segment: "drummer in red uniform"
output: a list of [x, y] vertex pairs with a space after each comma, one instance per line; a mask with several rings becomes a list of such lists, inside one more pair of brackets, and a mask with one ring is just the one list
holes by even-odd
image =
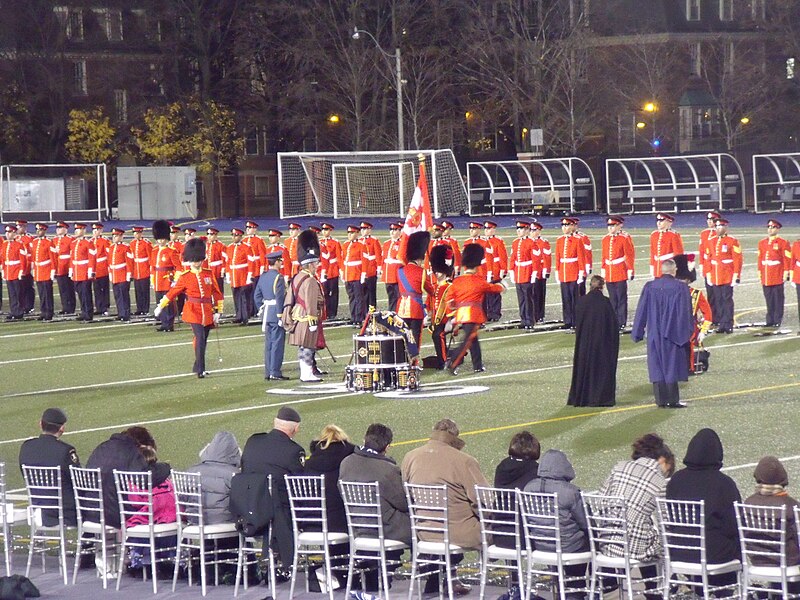
[[223, 307], [223, 297], [212, 271], [207, 268], [201, 268], [206, 256], [205, 244], [202, 239], [192, 238], [184, 246], [182, 260], [190, 266], [189, 270], [182, 273], [175, 283], [161, 299], [155, 311], [156, 317], [180, 294], [186, 294], [186, 300], [182, 314], [183, 321], [190, 324], [194, 335], [193, 344], [195, 355], [195, 361], [192, 371], [200, 378], [204, 378], [207, 374], [205, 366], [205, 352], [209, 333], [218, 323]]
[[423, 266], [431, 235], [426, 231], [412, 233], [408, 239], [406, 249], [406, 264], [397, 271], [399, 297], [395, 311], [406, 323], [414, 334], [416, 343], [420, 347], [423, 321], [425, 317], [425, 306], [422, 294], [423, 290], [429, 294], [433, 294], [433, 290], [427, 277]]
[[487, 282], [483, 276], [476, 273], [484, 260], [485, 249], [478, 243], [466, 245], [462, 254], [462, 266], [463, 274], [455, 279], [449, 289], [451, 312], [454, 312], [454, 324], [463, 331], [463, 339], [457, 348], [450, 353], [446, 367], [455, 375], [467, 352], [470, 352], [473, 368], [476, 373], [485, 371], [478, 339], [478, 333], [481, 325], [487, 321], [483, 308], [483, 301], [486, 293], [502, 293], [507, 287], [503, 284], [494, 284]]
[[435, 352], [432, 364], [426, 357], [424, 366], [430, 366], [439, 370], [444, 368], [447, 358], [447, 345], [446, 341], [447, 335], [453, 329], [452, 316], [449, 311], [449, 300], [454, 270], [455, 255], [453, 249], [448, 245], [440, 245], [434, 247], [430, 252], [429, 260], [431, 268], [436, 278], [435, 288], [432, 298], [429, 327], [431, 331]]

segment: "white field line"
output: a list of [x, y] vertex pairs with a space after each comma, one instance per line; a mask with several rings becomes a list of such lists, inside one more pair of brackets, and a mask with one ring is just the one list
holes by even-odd
[[[65, 435], [73, 435], [101, 431], [121, 429], [138, 424], [143, 425], [163, 423], [255, 410], [277, 405], [306, 403], [320, 401], [349, 396], [358, 394], [354, 392], [348, 393], [314, 397], [300, 400], [288, 400], [281, 402], [204, 412], [125, 424], [92, 428], [72, 431], [68, 431]], [[47, 390], [27, 392], [0, 396], [1, 399], [87, 389], [148, 382], [173, 378], [195, 376], [191, 373], [186, 374], [170, 375], [138, 379]], [[502, 377], [515, 376], [571, 368], [571, 363], [509, 372], [470, 376], [467, 381], [471, 382]], [[767, 343], [773, 342], [772, 338], [766, 338], [762, 340], [756, 340], [734, 344], [727, 344], [714, 346], [714, 350]], [[216, 372], [226, 372], [244, 370], [264, 367], [260, 365], [255, 365], [222, 369]], [[0, 440], [0, 445], [19, 443], [29, 438], [25, 437], [6, 440]], [[629, 361], [645, 359], [647, 354], [623, 357], [619, 361]], [[516, 334], [512, 336], [501, 336], [485, 339], [486, 342], [511, 338], [531, 334]], [[455, 379], [450, 382], [438, 382], [429, 385], [434, 386], [448, 385], [464, 379]], [[780, 339], [779, 335], [774, 338]]]

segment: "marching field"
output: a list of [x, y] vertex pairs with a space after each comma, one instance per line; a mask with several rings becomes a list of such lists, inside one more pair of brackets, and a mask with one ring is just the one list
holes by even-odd
[[[458, 377], [425, 370], [422, 382], [427, 389], [449, 389], [450, 385], [486, 386], [485, 392], [434, 397], [384, 398], [335, 390], [322, 391], [299, 387], [295, 348], [287, 347], [284, 373], [294, 379], [285, 383], [263, 381], [263, 338], [258, 326], [223, 325], [209, 341], [208, 364], [212, 375], [200, 381], [190, 373], [192, 359], [190, 327], [178, 324], [174, 333], [156, 334], [152, 322], [123, 324], [114, 321], [89, 323], [28, 321], [0, 326], [0, 459], [9, 465], [10, 488], [22, 487], [16, 459], [21, 441], [37, 433], [37, 423], [44, 407], [62, 406], [69, 415], [65, 440], [76, 446], [82, 460], [110, 434], [132, 424], [146, 424], [156, 437], [160, 457], [180, 470], [196, 462], [197, 454], [218, 429], [233, 431], [242, 446], [251, 433], [268, 429], [278, 406], [292, 403], [304, 417], [298, 441], [306, 447], [325, 423], [336, 422], [357, 442], [371, 421], [388, 423], [396, 434], [391, 453], [399, 461], [407, 450], [427, 439], [432, 423], [446, 415], [458, 421], [467, 442], [466, 451], [476, 456], [490, 481], [496, 464], [504, 457], [509, 439], [516, 430], [529, 429], [540, 439], [543, 448], [562, 448], [575, 463], [578, 485], [588, 490], [601, 484], [613, 463], [628, 456], [632, 439], [651, 430], [663, 435], [681, 461], [690, 437], [703, 426], [716, 428], [725, 446], [725, 464], [745, 495], [751, 493], [753, 465], [764, 453], [786, 458], [792, 487], [800, 474], [800, 376], [800, 330], [795, 289], [787, 283], [784, 327], [793, 330], [787, 335], [758, 337], [758, 328], [737, 328], [733, 335], [711, 335], [706, 342], [711, 352], [711, 371], [682, 385], [681, 395], [691, 405], [685, 410], [659, 410], [653, 406], [643, 344], [634, 345], [626, 334], [621, 344], [616, 407], [608, 409], [566, 408], [574, 336], [558, 331], [523, 332], [515, 328], [482, 333], [481, 340], [487, 371], [478, 375], [465, 368]], [[765, 306], [755, 267], [755, 247], [764, 234], [766, 218], [742, 215], [732, 221], [731, 233], [741, 241], [746, 256], [742, 284], [734, 290], [737, 324], [764, 322]], [[338, 326], [325, 335], [338, 362], [334, 364], [325, 352], [317, 355], [322, 368], [331, 372], [326, 382], [339, 383], [352, 349], [352, 329]], [[639, 218], [629, 230], [637, 246], [637, 276], [629, 288], [632, 321], [638, 294], [647, 277], [647, 242], [653, 218]], [[686, 249], [695, 249], [702, 221], [699, 216], [680, 218]], [[596, 269], [599, 264], [599, 240], [605, 232], [603, 217], [594, 217], [584, 229], [593, 239]], [[552, 278], [547, 290], [547, 320], [560, 318], [560, 295]], [[782, 236], [792, 241], [800, 234], [799, 220], [783, 216]], [[504, 318], [516, 318], [516, 296], [512, 288], [503, 298]], [[554, 244], [556, 219], [550, 219], [543, 234]], [[500, 233], [510, 247], [514, 231], [507, 228]], [[342, 287], [340, 315], [346, 311], [346, 296]], [[425, 354], [431, 353], [430, 338], [424, 335]], [[285, 394], [266, 393], [266, 389], [293, 392]], [[227, 289], [228, 312], [233, 310]]]

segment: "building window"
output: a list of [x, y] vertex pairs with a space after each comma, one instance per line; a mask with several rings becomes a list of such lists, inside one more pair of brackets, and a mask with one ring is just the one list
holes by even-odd
[[720, 16], [719, 14], [720, 21], [728, 22], [733, 21], [734, 15], [733, 0], [719, 0]]
[[71, 40], [84, 40], [83, 17], [83, 12], [79, 9], [70, 9], [67, 21], [67, 31], [66, 29], [67, 38]]
[[244, 151], [245, 155], [259, 155], [259, 139], [260, 137], [258, 128], [249, 128], [246, 133]]
[[271, 195], [270, 178], [265, 176], [254, 176], [254, 196], [258, 198], [263, 197], [267, 197]]
[[702, 65], [702, 48], [700, 43], [695, 43], [690, 46], [690, 73], [697, 76], [701, 75]]
[[636, 142], [636, 113], [632, 112], [629, 112], [618, 115], [618, 144], [620, 148], [634, 147]]
[[791, 80], [796, 78], [796, 59], [793, 57], [791, 57], [786, 60], [786, 78]]
[[75, 94], [80, 95], [86, 95], [88, 92], [87, 77], [86, 60], [81, 60], [73, 63], [73, 89]]
[[701, 0], [686, 0], [686, 17], [688, 21], [699, 21], [701, 18]]
[[116, 120], [121, 123], [126, 123], [128, 119], [127, 92], [125, 89], [115, 89], [114, 94], [115, 110]]
[[751, 0], [751, 15], [752, 19], [757, 20], [765, 20], [766, 16], [766, 0]]
[[92, 9], [97, 16], [97, 19], [107, 40], [112, 41], [122, 41], [123, 37], [122, 26], [122, 14], [120, 10], [102, 8], [104, 9]]
[[731, 74], [735, 73], [735, 47], [733, 42], [730, 42], [725, 45], [724, 50], [724, 69], [726, 73]]

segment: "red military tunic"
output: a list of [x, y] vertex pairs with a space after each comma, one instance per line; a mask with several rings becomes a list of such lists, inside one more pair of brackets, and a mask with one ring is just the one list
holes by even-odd
[[56, 264], [57, 256], [56, 251], [51, 240], [45, 237], [35, 237], [31, 243], [29, 252], [30, 256], [31, 270], [35, 282], [41, 282], [53, 280], [56, 274]]
[[337, 240], [330, 238], [319, 238], [321, 258], [319, 270], [319, 276], [328, 279], [338, 278], [340, 273], [342, 257], [342, 246]]
[[69, 274], [74, 282], [80, 282], [89, 280], [94, 277], [96, 265], [96, 254], [92, 242], [86, 238], [75, 238], [71, 245]]
[[360, 241], [365, 245], [365, 258], [367, 262], [366, 273], [366, 277], [373, 277], [377, 276], [378, 267], [383, 264], [383, 255], [381, 243], [378, 239], [370, 235], [366, 236], [361, 236]]
[[455, 278], [449, 289], [449, 312], [454, 315], [455, 323], [460, 324], [470, 323], [481, 324], [486, 323], [486, 317], [483, 308], [483, 300], [486, 293], [502, 293], [504, 289], [503, 285], [488, 283], [481, 275], [468, 273]]
[[112, 284], [123, 283], [132, 279], [134, 270], [134, 257], [128, 245], [122, 242], [111, 244], [108, 250], [108, 261], [109, 279]]
[[538, 277], [538, 266], [539, 260], [534, 258], [534, 252], [537, 251], [535, 241], [528, 237], [516, 238], [512, 244], [512, 250], [508, 259], [508, 271], [512, 273], [516, 284], [523, 284], [530, 283]]
[[244, 236], [243, 242], [250, 246], [256, 258], [253, 271], [253, 279], [257, 278], [266, 268], [267, 261], [266, 256], [269, 252], [263, 239], [256, 235]]
[[573, 234], [566, 234], [559, 237], [556, 242], [556, 261], [557, 265], [556, 270], [557, 281], [561, 283], [575, 282], [586, 276], [586, 268], [587, 260], [585, 254], [585, 246], [583, 240], [579, 237]]
[[709, 274], [711, 285], [731, 285], [734, 280], [740, 280], [743, 260], [741, 248], [737, 239], [729, 235], [717, 236], [711, 245], [708, 260], [710, 267]]
[[791, 257], [792, 282], [800, 286], [800, 239], [792, 244]]
[[64, 235], [62, 236], [57, 236], [53, 239], [52, 244], [54, 249], [56, 262], [55, 264], [56, 276], [65, 276], [69, 274], [70, 251], [73, 237], [69, 235]]
[[22, 279], [29, 267], [29, 259], [28, 252], [24, 244], [16, 239], [12, 241], [5, 241], [2, 248], [2, 254], [0, 254], [0, 265], [2, 272], [2, 278], [7, 281]]
[[226, 254], [227, 258], [226, 271], [227, 277], [232, 288], [242, 287], [250, 284], [253, 280], [254, 266], [258, 258], [254, 255], [250, 246], [242, 242], [230, 244], [227, 248]]
[[391, 239], [384, 242], [382, 250], [383, 262], [382, 276], [381, 281], [388, 284], [396, 284], [398, 281], [397, 277], [398, 271], [403, 262], [399, 255], [401, 246], [399, 238], [397, 241]]
[[16, 239], [18, 241], [24, 246], [28, 255], [28, 261], [26, 267], [25, 275], [31, 274], [33, 266], [33, 263], [31, 259], [31, 243], [34, 238], [26, 233], [24, 234], [19, 234]]
[[602, 240], [602, 258], [601, 275], [607, 282], [611, 283], [625, 281], [634, 274], [635, 258], [635, 250], [632, 238], [626, 233], [622, 232], [618, 234], [607, 234]]
[[700, 236], [700, 240], [698, 249], [699, 261], [703, 275], [707, 274], [709, 270], [709, 266], [703, 258], [709, 254], [709, 247], [713, 242], [717, 235], [716, 228], [707, 228], [701, 231]]
[[[434, 290], [425, 274], [424, 268], [414, 263], [409, 263], [402, 267], [403, 275], [398, 271], [398, 286], [399, 295], [396, 310], [399, 317], [406, 319], [423, 319], [425, 315], [425, 307], [422, 295], [422, 289], [429, 294], [433, 294]], [[408, 286], [404, 285], [404, 276]]]
[[208, 266], [215, 278], [221, 278], [224, 274], [224, 267], [226, 248], [224, 244], [218, 240], [212, 242], [207, 240], [207, 262]]
[[575, 231], [574, 235], [583, 243], [584, 257], [584, 273], [586, 277], [593, 271], [593, 254], [591, 242], [589, 236], [579, 231]]
[[96, 263], [95, 278], [101, 278], [109, 276], [108, 253], [111, 243], [107, 238], [102, 237], [90, 238], [95, 251]]
[[368, 267], [366, 257], [365, 259], [366, 248], [360, 240], [357, 239], [352, 241], [348, 241], [344, 243], [342, 248], [343, 256], [343, 265], [344, 275], [343, 279], [345, 282], [360, 281], [362, 273], [366, 273]]
[[150, 267], [151, 265], [151, 283], [154, 290], [160, 292], [165, 292], [170, 289], [176, 276], [176, 273], [181, 271], [182, 267], [180, 259], [175, 249], [168, 246], [156, 246], [152, 248]]
[[540, 237], [533, 240], [535, 245], [534, 256], [535, 262], [538, 258], [538, 267], [534, 262], [534, 271], [538, 271], [538, 279], [545, 279], [552, 271], [552, 250], [549, 241]]
[[661, 262], [668, 259], [672, 259], [676, 255], [685, 253], [682, 238], [677, 232], [670, 230], [657, 230], [651, 233], [650, 242], [650, 273], [652, 277], [660, 277], [662, 273], [661, 270]]
[[135, 239], [131, 241], [130, 248], [134, 260], [133, 279], [144, 279], [150, 277], [150, 257], [152, 253], [153, 246], [150, 241], [143, 239]]
[[280, 242], [266, 246], [266, 254], [270, 254], [274, 252], [281, 252], [283, 261], [282, 265], [281, 274], [288, 278], [291, 270], [291, 261], [288, 249], [284, 244]]
[[771, 238], [768, 237], [761, 240], [758, 245], [758, 269], [760, 281], [763, 286], [767, 286], [782, 285], [791, 270], [791, 247], [788, 241], [778, 236]]
[[481, 277], [487, 280], [491, 279], [490, 265], [494, 264], [493, 250], [491, 244], [485, 239], [481, 237], [475, 238], [470, 237], [464, 241], [464, 249], [467, 245], [476, 243], [481, 245], [484, 248], [485, 254], [484, 258], [475, 273]]
[[491, 246], [492, 252], [492, 262], [491, 269], [493, 281], [498, 281], [504, 277], [508, 268], [508, 258], [506, 246], [503, 240], [496, 236], [487, 237], [487, 243]]
[[694, 319], [694, 330], [690, 339], [690, 372], [694, 372], [695, 361], [694, 356], [698, 337], [701, 333], [705, 334], [709, 329], [713, 321], [712, 311], [709, 303], [705, 296], [701, 290], [690, 287], [692, 303], [692, 312]]
[[210, 269], [202, 268], [198, 270], [191, 269], [182, 273], [178, 278], [173, 286], [166, 294], [170, 302], [174, 300], [182, 293], [186, 293], [186, 300], [182, 313], [183, 322], [209, 326], [213, 324], [213, 313], [222, 311], [223, 296], [219, 289], [216, 278]]
[[441, 240], [445, 242], [452, 248], [454, 256], [454, 264], [453, 262], [454, 271], [456, 271], [460, 268], [461, 262], [461, 251], [459, 247], [458, 241], [454, 238], [450, 236], [442, 236]]
[[297, 250], [297, 238], [290, 236], [287, 241], [286, 245], [289, 253], [290, 259], [290, 263], [289, 276], [292, 277], [298, 273], [300, 267], [298, 259]]

